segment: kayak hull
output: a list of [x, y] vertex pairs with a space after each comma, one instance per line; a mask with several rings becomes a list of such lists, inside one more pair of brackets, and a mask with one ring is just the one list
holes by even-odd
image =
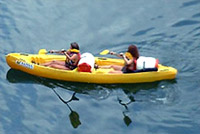
[[[175, 68], [161, 65], [160, 63], [158, 66], [158, 71], [146, 72], [135, 73], [117, 74], [112, 74], [108, 72], [112, 70], [113, 69], [93, 69], [92, 72], [80, 72], [79, 73], [77, 69], [71, 70], [64, 70], [47, 67], [40, 65], [43, 63], [54, 60], [59, 60], [63, 61], [65, 60], [65, 56], [61, 55], [57, 55], [37, 54], [31, 54], [15, 53], [11, 53], [7, 55], [6, 56], [6, 60], [8, 65], [13, 69], [21, 70], [22, 71], [36, 76], [53, 79], [67, 81], [77, 82], [92, 83], [104, 84], [125, 83], [136, 83], [153, 82], [163, 80], [175, 79], [176, 75], [177, 75], [177, 71]], [[99, 65], [113, 65], [111, 64], [119, 65], [123, 65], [124, 61], [120, 59], [109, 58], [95, 57], [95, 62]]]

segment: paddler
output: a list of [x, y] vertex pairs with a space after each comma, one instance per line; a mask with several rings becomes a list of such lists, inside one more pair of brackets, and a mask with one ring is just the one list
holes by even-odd
[[[66, 56], [66, 60], [64, 61], [53, 60], [53, 61], [42, 64], [44, 66], [46, 66], [54, 68], [68, 70], [72, 70], [76, 68], [80, 59], [80, 54], [79, 45], [75, 42], [74, 42], [70, 44], [70, 49], [66, 50], [68, 51], [62, 50], [58, 53], [64, 54]], [[50, 53], [54, 53], [55, 51], [56, 50], [51, 50]]]
[[[135, 69], [136, 71], [136, 62], [139, 57], [138, 47], [137, 49], [136, 45], [130, 45], [128, 48], [127, 52], [124, 55], [123, 53], [118, 55], [119, 57], [123, 58], [125, 64], [124, 65], [124, 66], [114, 65], [106, 66], [102, 66], [98, 68], [112, 68], [115, 70], [108, 72], [111, 73], [132, 73]], [[109, 53], [112, 55], [116, 55], [116, 53], [112, 52]]]

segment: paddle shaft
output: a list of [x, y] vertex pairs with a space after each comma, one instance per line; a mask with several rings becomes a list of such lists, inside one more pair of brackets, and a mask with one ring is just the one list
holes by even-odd
[[123, 58], [123, 53], [119, 53], [121, 54], [114, 52], [109, 52], [110, 55], [114, 55], [119, 57], [122, 58]]
[[105, 50], [104, 50], [99, 54], [102, 55], [108, 55], [106, 54], [114, 55], [119, 57], [123, 57], [123, 54], [121, 53], [119, 54], [115, 52], [111, 51], [107, 49]]
[[46, 53], [63, 53], [67, 51], [65, 50], [51, 50]]

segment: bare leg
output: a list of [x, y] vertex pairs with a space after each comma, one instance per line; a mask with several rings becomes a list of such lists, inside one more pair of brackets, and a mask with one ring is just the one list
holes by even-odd
[[63, 65], [64, 67], [65, 63], [64, 61], [58, 61], [54, 60], [49, 62], [47, 62], [40, 65], [46, 66], [50, 66], [54, 64]]
[[100, 66], [98, 67], [104, 69], [108, 69], [112, 68], [117, 71], [121, 71], [123, 67], [124, 66], [113, 65], [109, 65], [111, 66]]
[[108, 73], [119, 74], [123, 74], [123, 72], [121, 71], [111, 71]]
[[52, 64], [48, 67], [50, 67], [58, 69], [70, 70], [72, 69], [70, 69], [64, 65], [65, 66], [57, 64], [56, 64]]
[[98, 68], [106, 69], [110, 69], [112, 67], [110, 66], [98, 66]]
[[49, 66], [52, 62], [53, 61], [44, 63], [40, 64], [43, 66]]
[[123, 67], [121, 66], [115, 65], [113, 65], [110, 67], [117, 71], [121, 71]]
[[41, 65], [46, 66], [59, 69], [70, 70], [69, 68], [65, 66], [65, 61], [60, 61], [54, 60], [43, 64]]

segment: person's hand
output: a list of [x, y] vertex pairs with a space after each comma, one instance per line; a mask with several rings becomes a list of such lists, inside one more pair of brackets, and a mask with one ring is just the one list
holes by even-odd
[[111, 50], [110, 54], [113, 55], [116, 53], [112, 51]]
[[118, 54], [122, 57], [124, 57], [124, 54], [122, 53]]
[[126, 58], [125, 54], [122, 55], [123, 59], [127, 59]]
[[59, 53], [64, 54], [65, 54], [66, 50], [62, 49], [61, 49]]
[[54, 50], [50, 50], [49, 53], [54, 53]]
[[65, 49], [61, 49], [61, 52], [65, 53], [63, 52], [67, 51]]

